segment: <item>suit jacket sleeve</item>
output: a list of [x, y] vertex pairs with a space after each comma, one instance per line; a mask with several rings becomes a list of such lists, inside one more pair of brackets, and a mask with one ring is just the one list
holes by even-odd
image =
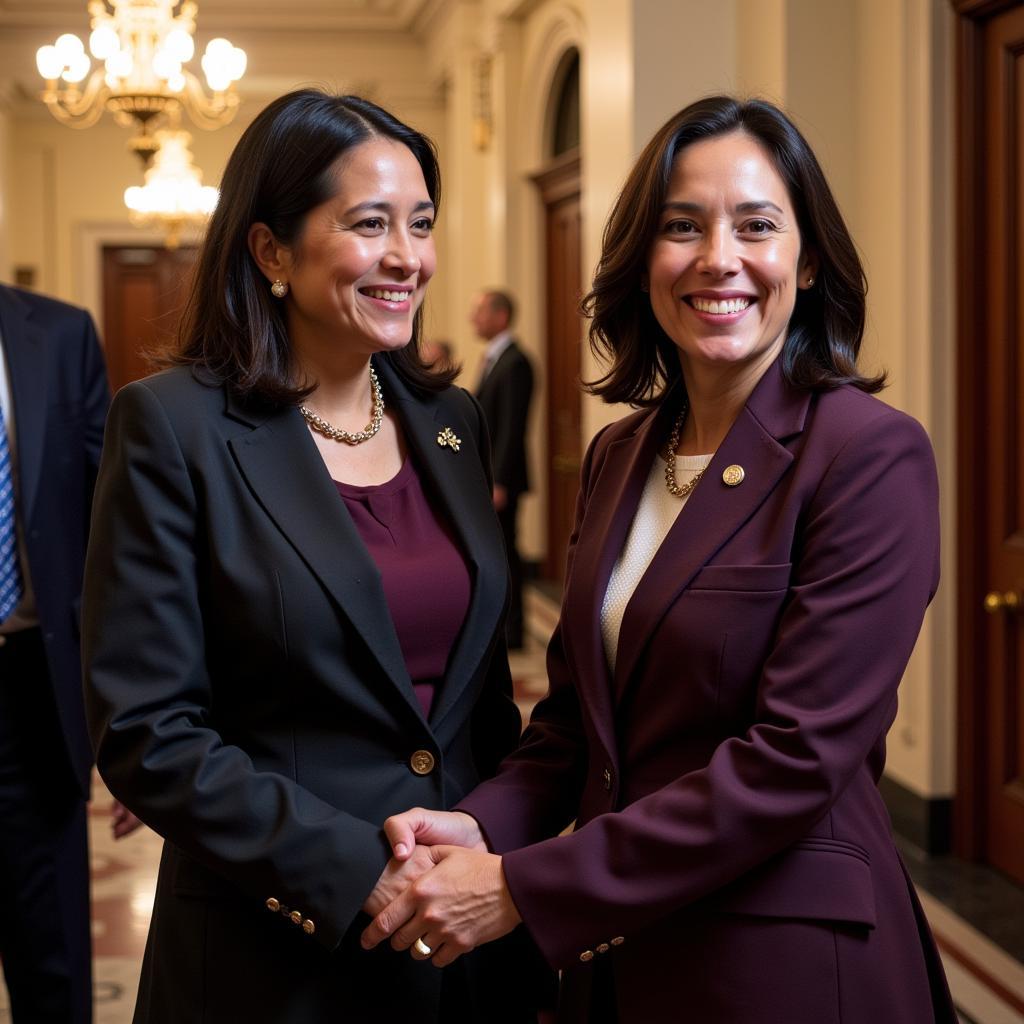
[[[598, 937], [634, 932], [735, 880], [797, 840], [822, 819], [857, 770], [862, 768], [895, 716], [896, 691], [918, 633], [925, 608], [938, 582], [937, 482], [931, 447], [921, 427], [908, 417], [891, 413], [874, 418], [850, 438], [826, 471], [810, 504], [802, 533], [794, 538], [794, 581], [773, 648], [763, 668], [756, 695], [756, 721], [746, 734], [723, 741], [705, 767], [685, 775], [617, 812], [598, 815], [576, 832], [504, 854], [504, 871], [511, 894], [532, 935], [553, 967], [567, 967]], [[526, 746], [507, 761], [498, 777], [473, 792], [470, 809], [491, 835], [501, 816], [530, 817], [532, 805], [544, 806], [542, 760]], [[552, 676], [553, 700], [569, 685], [563, 665]], [[543, 748], [557, 751], [558, 741], [546, 740]]]
[[290, 903], [315, 922], [315, 938], [328, 947], [336, 946], [376, 882], [389, 854], [378, 827], [337, 810], [282, 774], [259, 769], [246, 751], [226, 741], [210, 723], [216, 694], [205, 664], [206, 634], [197, 574], [205, 537], [189, 469], [163, 407], [144, 383], [123, 388], [113, 403], [98, 483], [86, 570], [83, 634], [87, 713], [100, 771], [113, 794], [183, 851], [251, 895], [258, 906], [271, 896], [290, 894]]
[[101, 457], [105, 424], [110, 402], [109, 388], [102, 351], [93, 320], [88, 314], [84, 314], [83, 336], [81, 358], [81, 374], [83, 402], [83, 442], [88, 469], [87, 486], [85, 505], [87, 511], [90, 507], [97, 473]]

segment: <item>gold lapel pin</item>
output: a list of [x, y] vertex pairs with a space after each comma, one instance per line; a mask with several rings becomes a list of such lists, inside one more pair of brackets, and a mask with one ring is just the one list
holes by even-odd
[[745, 478], [745, 472], [742, 466], [734, 464], [727, 467], [723, 472], [722, 479], [725, 484], [730, 487], [735, 487], [742, 483]]
[[451, 428], [446, 426], [437, 436], [437, 442], [440, 447], [449, 447], [455, 452], [460, 451], [461, 441], [454, 433]]

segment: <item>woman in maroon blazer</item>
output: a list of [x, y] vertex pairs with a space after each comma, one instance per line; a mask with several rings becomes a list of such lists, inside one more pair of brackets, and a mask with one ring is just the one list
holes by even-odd
[[551, 964], [563, 971], [560, 1020], [644, 1024], [911, 1024], [956, 1020], [936, 950], [900, 856], [877, 788], [900, 681], [938, 578], [937, 484], [930, 443], [918, 423], [872, 397], [884, 381], [864, 376], [855, 365], [864, 323], [864, 278], [857, 254], [815, 157], [793, 124], [771, 104], [716, 97], [690, 105], [664, 126], [640, 155], [611, 216], [589, 308], [592, 342], [612, 363], [593, 391], [641, 409], [599, 433], [586, 455], [561, 620], [549, 650], [550, 689], [516, 752], [451, 815], [414, 809], [386, 825], [398, 858], [429, 842], [437, 865], [380, 914], [363, 938], [367, 946], [393, 931], [392, 945], [442, 966], [523, 920]]

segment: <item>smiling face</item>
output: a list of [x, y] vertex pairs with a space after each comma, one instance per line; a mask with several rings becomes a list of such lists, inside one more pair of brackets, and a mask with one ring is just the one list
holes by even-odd
[[309, 212], [296, 247], [283, 253], [283, 278], [289, 286], [286, 309], [291, 345], [298, 359], [320, 363], [334, 353], [362, 359], [373, 353], [403, 348], [412, 337], [413, 321], [437, 262], [432, 232], [435, 211], [418, 160], [407, 146], [386, 138], [373, 138], [348, 151], [334, 166], [337, 189], [332, 198]]
[[796, 215], [786, 187], [761, 144], [741, 130], [690, 144], [676, 156], [656, 235], [648, 254], [647, 273], [652, 308], [661, 327], [676, 345], [686, 377], [710, 371], [759, 376], [782, 349], [799, 287], [806, 287], [813, 272], [810, 260], [802, 252]]

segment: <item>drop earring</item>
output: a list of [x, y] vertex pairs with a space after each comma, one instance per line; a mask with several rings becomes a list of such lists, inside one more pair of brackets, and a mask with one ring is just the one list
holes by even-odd
[[275, 280], [271, 286], [271, 291], [274, 296], [279, 299], [283, 299], [287, 295], [289, 288], [288, 284], [280, 280]]

